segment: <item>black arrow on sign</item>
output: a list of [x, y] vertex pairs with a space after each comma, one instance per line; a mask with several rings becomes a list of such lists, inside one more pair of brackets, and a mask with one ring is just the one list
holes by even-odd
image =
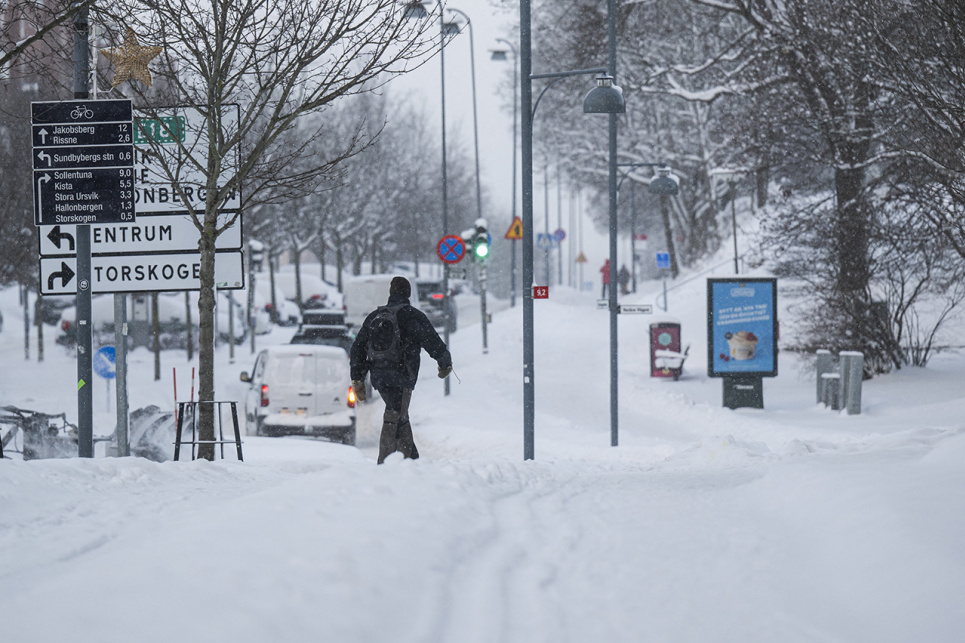
[[51, 242], [55, 244], [58, 250], [61, 248], [61, 240], [65, 239], [69, 241], [69, 251], [75, 251], [75, 242], [74, 237], [70, 234], [65, 232], [61, 232], [60, 226], [58, 225], [52, 228], [47, 237]]
[[48, 277], [48, 290], [54, 290], [54, 280], [59, 277], [62, 279], [62, 287], [66, 287], [75, 275], [73, 271], [66, 262], [62, 262], [61, 271], [52, 273]]

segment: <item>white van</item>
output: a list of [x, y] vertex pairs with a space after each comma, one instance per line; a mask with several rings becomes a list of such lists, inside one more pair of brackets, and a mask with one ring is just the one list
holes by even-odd
[[[367, 315], [377, 308], [386, 304], [389, 296], [390, 281], [397, 275], [389, 274], [376, 274], [352, 277], [345, 280], [343, 284], [343, 301], [346, 313], [346, 323], [355, 328], [360, 327]], [[419, 309], [419, 297], [414, 278], [406, 277], [410, 283], [411, 289], [410, 304]]]
[[241, 372], [241, 381], [251, 384], [245, 400], [247, 434], [274, 436], [287, 435], [314, 435], [351, 445], [355, 444], [356, 431], [355, 394], [351, 387], [349, 362], [343, 349], [331, 346], [302, 344], [271, 346], [258, 353], [252, 374]]

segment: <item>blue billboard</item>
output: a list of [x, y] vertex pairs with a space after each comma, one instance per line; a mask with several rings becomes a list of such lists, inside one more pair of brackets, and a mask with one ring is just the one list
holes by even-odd
[[721, 279], [708, 279], [708, 373], [710, 377], [725, 377], [731, 375], [749, 375], [771, 377], [777, 376], [777, 279], [763, 278], [755, 279], [725, 278]]

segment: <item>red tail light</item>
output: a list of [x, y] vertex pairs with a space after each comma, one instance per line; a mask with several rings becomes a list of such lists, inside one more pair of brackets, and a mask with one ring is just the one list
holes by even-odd
[[444, 299], [444, 294], [440, 293], [435, 293], [431, 295], [431, 298], [435, 300], [440, 300]]
[[356, 395], [352, 386], [349, 386], [347, 399], [349, 408], [354, 408], [356, 404]]
[[70, 330], [71, 326], [71, 324], [69, 320], [63, 320], [61, 324], [61, 329], [66, 332]]
[[263, 384], [261, 388], [261, 395], [260, 406], [265, 407], [269, 406], [268, 388], [268, 384]]

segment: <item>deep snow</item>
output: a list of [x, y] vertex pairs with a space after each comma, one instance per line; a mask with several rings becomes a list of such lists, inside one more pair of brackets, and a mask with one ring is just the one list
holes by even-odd
[[[553, 288], [549, 300], [536, 302], [536, 461], [522, 461], [521, 306], [494, 313], [487, 355], [482, 354], [478, 311], [464, 310], [451, 343], [458, 377], [447, 399], [428, 359], [410, 411], [422, 459], [375, 465], [379, 402], [360, 408], [359, 449], [307, 439], [244, 437], [245, 461], [155, 463], [130, 457], [80, 460], [0, 461], [0, 636], [5, 642], [234, 641], [582, 642], [587, 641], [952, 642], [961, 640], [965, 625], [965, 356], [943, 353], [926, 369], [908, 369], [864, 383], [864, 414], [848, 417], [814, 405], [814, 379], [798, 355], [781, 353], [779, 378], [765, 380], [765, 410], [722, 409], [720, 382], [706, 377], [703, 279], [672, 292], [670, 304], [692, 349], [681, 382], [648, 378], [646, 315], [620, 318], [620, 447], [610, 445], [607, 313], [596, 309], [594, 295]], [[15, 290], [0, 291], [5, 326], [0, 335], [0, 403], [76, 416], [74, 355], [48, 341], [44, 362], [24, 361], [22, 324]], [[153, 382], [153, 356], [140, 348], [131, 358], [131, 405], [173, 407], [172, 369], [177, 368], [179, 398], [187, 397], [191, 373], [183, 352], [164, 353], [161, 382]], [[237, 375], [252, 362], [246, 343], [229, 365], [227, 346], [219, 348], [218, 397], [241, 400], [245, 390]], [[105, 381], [95, 381], [95, 433], [110, 433], [114, 416], [106, 411]], [[651, 303], [659, 285], [645, 282], [628, 303]], [[258, 344], [284, 342], [292, 330], [276, 329]]]

